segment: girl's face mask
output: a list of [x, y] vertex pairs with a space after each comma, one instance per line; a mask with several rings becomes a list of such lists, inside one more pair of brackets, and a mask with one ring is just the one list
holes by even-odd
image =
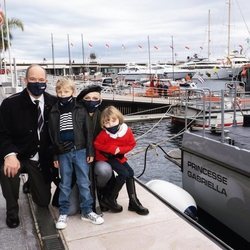
[[120, 124], [119, 124], [117, 125], [116, 125], [112, 127], [107, 127], [109, 128], [105, 127], [105, 128], [107, 131], [113, 134], [115, 134], [119, 131], [120, 127]]

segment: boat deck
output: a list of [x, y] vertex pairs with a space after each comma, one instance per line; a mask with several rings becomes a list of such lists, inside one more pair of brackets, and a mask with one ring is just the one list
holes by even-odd
[[[234, 145], [242, 149], [245, 149], [250, 150], [250, 127], [242, 126], [235, 126], [231, 127], [227, 127], [224, 132], [225, 142], [232, 143], [234, 143]], [[205, 135], [206, 137], [211, 138], [218, 141], [221, 141], [221, 133], [216, 133], [206, 132]], [[202, 130], [198, 130], [200, 131], [195, 131], [196, 134], [202, 134]]]
[[[105, 221], [103, 225], [94, 225], [88, 222], [80, 220], [80, 215], [70, 216], [68, 221], [68, 225], [66, 229], [59, 231], [62, 238], [67, 249], [99, 249], [119, 250], [126, 249], [158, 249], [223, 249], [223, 247], [204, 234], [200, 229], [192, 226], [190, 222], [171, 209], [149, 192], [145, 191], [146, 190], [136, 183], [140, 200], [150, 211], [149, 215], [145, 216], [141, 216], [133, 212], [127, 211], [128, 199], [124, 186], [119, 196], [118, 201], [124, 208], [122, 213], [115, 213], [105, 212], [103, 217]], [[52, 215], [54, 219], [58, 218], [58, 209], [51, 208]]]

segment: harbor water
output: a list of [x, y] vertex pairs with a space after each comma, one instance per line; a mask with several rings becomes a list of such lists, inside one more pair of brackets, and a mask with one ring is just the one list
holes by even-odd
[[181, 172], [179, 167], [170, 161], [165, 158], [165, 152], [168, 152], [173, 149], [177, 148], [181, 146], [181, 136], [173, 137], [178, 133], [178, 129], [172, 126], [169, 119], [163, 119], [161, 122], [157, 123], [157, 121], [139, 122], [129, 124], [131, 127], [137, 139], [137, 143], [136, 147], [129, 158], [129, 162], [133, 168], [135, 172], [135, 176], [141, 175], [145, 166], [145, 170], [143, 174], [139, 179], [143, 182], [147, 182], [153, 179], [158, 179], [165, 180], [180, 186], [182, 185], [181, 180]]
[[[133, 168], [135, 172], [135, 177], [141, 174], [144, 168], [146, 162], [146, 168], [144, 174], [140, 178], [141, 181], [146, 182], [153, 179], [159, 179], [168, 181], [182, 187], [181, 178], [181, 171], [179, 167], [165, 158], [164, 156], [166, 152], [168, 152], [173, 149], [179, 148], [181, 146], [182, 136], [175, 136], [184, 128], [177, 127], [172, 125], [170, 119], [164, 119], [160, 122], [156, 121], [147, 121], [131, 123], [129, 124], [134, 132], [136, 138], [138, 138], [137, 145], [132, 154], [129, 158], [129, 162]], [[220, 80], [206, 80], [204, 84], [197, 82], [197, 88], [208, 88], [213, 91], [219, 91], [225, 88], [226, 81]], [[159, 147], [152, 147], [148, 150], [145, 161], [145, 152], [147, 147], [152, 144], [152, 145], [156, 144], [161, 146]]]

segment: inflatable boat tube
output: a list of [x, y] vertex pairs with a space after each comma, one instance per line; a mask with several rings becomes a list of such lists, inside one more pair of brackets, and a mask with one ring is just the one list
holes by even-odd
[[153, 191], [162, 198], [173, 206], [178, 210], [183, 213], [187, 214], [189, 216], [194, 219], [197, 219], [197, 206], [195, 201], [191, 195], [186, 191], [178, 186], [169, 182], [162, 180], [152, 180], [148, 182], [147, 181], [146, 186]]

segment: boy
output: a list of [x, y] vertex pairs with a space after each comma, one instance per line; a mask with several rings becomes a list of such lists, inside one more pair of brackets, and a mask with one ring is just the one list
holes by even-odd
[[93, 199], [90, 192], [89, 167], [88, 163], [92, 162], [94, 158], [93, 155], [94, 155], [92, 143], [92, 132], [87, 111], [82, 105], [78, 105], [73, 97], [73, 94], [75, 90], [75, 85], [73, 81], [67, 78], [63, 78], [57, 81], [56, 90], [58, 101], [52, 108], [50, 115], [49, 124], [50, 133], [56, 155], [54, 162], [54, 166], [59, 169], [61, 175], [59, 199], [59, 211], [60, 215], [56, 225], [56, 229], [64, 229], [67, 225], [67, 217], [69, 210], [70, 203], [69, 199], [71, 191], [71, 186], [73, 169], [73, 165], [76, 176], [76, 180], [80, 195], [80, 199], [81, 219], [89, 221], [95, 224], [101, 224], [104, 222], [103, 218], [92, 211]]

